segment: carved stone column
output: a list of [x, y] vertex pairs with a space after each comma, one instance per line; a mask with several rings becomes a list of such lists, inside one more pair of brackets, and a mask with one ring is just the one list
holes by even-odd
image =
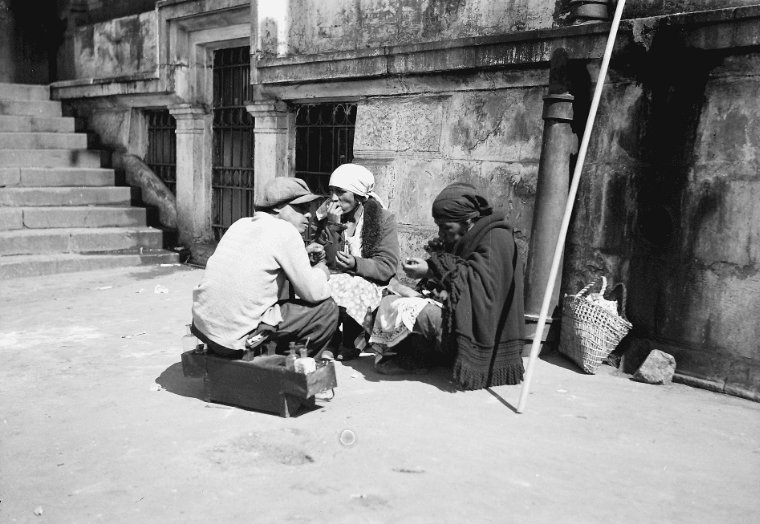
[[293, 176], [290, 146], [291, 127], [295, 124], [285, 103], [280, 101], [261, 101], [246, 106], [247, 111], [254, 117], [254, 163], [255, 183], [254, 192], [257, 197], [267, 181], [279, 176]]
[[183, 104], [168, 108], [177, 121], [176, 135], [177, 177], [176, 185], [177, 223], [180, 244], [189, 247], [200, 244], [213, 243], [212, 218], [212, 115], [206, 108]]

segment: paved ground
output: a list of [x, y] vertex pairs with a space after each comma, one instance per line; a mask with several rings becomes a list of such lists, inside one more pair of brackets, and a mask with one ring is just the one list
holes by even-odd
[[[369, 356], [350, 366], [339, 365], [337, 397], [317, 410], [289, 419], [200, 401], [200, 381], [183, 378], [179, 362], [182, 328], [190, 319], [191, 290], [201, 276], [200, 270], [175, 267], [113, 270], [2, 282], [0, 313], [0, 522], [157, 522], [414, 522], [555, 522], [584, 523], [669, 522], [748, 523], [760, 520], [760, 404], [679, 385], [653, 387], [636, 383], [608, 368], [597, 376], [584, 376], [555, 358], [539, 362], [526, 414], [513, 413], [520, 387], [471, 392], [454, 392], [444, 369], [422, 378], [390, 380], [373, 373]], [[353, 447], [342, 446], [337, 436], [347, 428], [358, 437]]]

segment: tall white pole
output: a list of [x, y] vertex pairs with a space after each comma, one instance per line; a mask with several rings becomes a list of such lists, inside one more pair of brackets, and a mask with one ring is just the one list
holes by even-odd
[[540, 349], [541, 340], [545, 325], [556, 279], [565, 244], [567, 232], [584, 164], [588, 146], [609, 65], [609, 63], [626, 0], [618, 0], [606, 46], [593, 97], [580, 147], [562, 222], [552, 264], [534, 337], [517, 409], [517, 413], [522, 413], [525, 408], [535, 365]]

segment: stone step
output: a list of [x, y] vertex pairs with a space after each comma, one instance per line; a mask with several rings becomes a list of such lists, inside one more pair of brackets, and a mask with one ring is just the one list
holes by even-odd
[[75, 207], [18, 207], [0, 208], [0, 230], [10, 230], [22, 228], [35, 229], [58, 228], [87, 228], [110, 227], [141, 227], [146, 225], [146, 209], [137, 207], [94, 206], [86, 207]]
[[161, 249], [163, 245], [163, 231], [149, 227], [130, 228], [122, 227], [115, 228], [73, 228], [51, 229], [25, 229], [10, 231], [0, 231], [0, 256], [30, 254], [103, 252], [146, 249]]
[[10, 116], [0, 115], [0, 132], [75, 132], [76, 120], [71, 117], [40, 117], [18, 116]]
[[132, 201], [132, 188], [123, 186], [112, 186], [108, 187], [45, 187], [23, 188], [0, 188], [0, 206], [5, 207], [69, 206], [117, 205], [130, 205]]
[[83, 149], [88, 147], [88, 138], [87, 134], [69, 133], [39, 132], [22, 133], [17, 132], [0, 132], [0, 149]]
[[16, 84], [10, 83], [0, 83], [0, 99], [13, 100], [23, 100], [27, 101], [34, 100], [42, 100], [46, 101], [50, 100], [50, 91], [49, 86], [45, 85]]
[[0, 168], [0, 187], [56, 187], [107, 186], [114, 185], [116, 178], [114, 170], [101, 168]]
[[155, 265], [165, 263], [171, 264], [180, 262], [178, 254], [170, 251], [162, 250], [143, 250], [142, 255], [138, 252], [86, 254], [23, 255], [16, 255], [0, 257], [0, 279], [27, 277], [70, 272], [107, 269], [119, 267], [128, 267], [144, 265]]
[[101, 152], [96, 150], [74, 149], [6, 149], [0, 151], [0, 166], [5, 167], [81, 167], [93, 168], [101, 167]]
[[62, 117], [61, 102], [48, 100], [44, 101], [36, 100], [32, 101], [14, 100], [4, 99], [0, 98], [0, 115], [24, 116], [45, 117]]

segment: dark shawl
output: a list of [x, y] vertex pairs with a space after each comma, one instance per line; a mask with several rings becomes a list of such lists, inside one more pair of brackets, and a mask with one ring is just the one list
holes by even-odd
[[454, 379], [465, 389], [475, 389], [506, 384], [518, 384], [522, 379], [524, 370], [522, 358], [524, 322], [522, 269], [512, 231], [503, 214], [497, 213], [480, 218], [466, 234], [455, 244], [451, 253], [433, 253], [429, 262], [429, 276], [440, 283], [450, 293], [444, 305], [443, 340], [445, 347], [456, 354], [453, 372]]

